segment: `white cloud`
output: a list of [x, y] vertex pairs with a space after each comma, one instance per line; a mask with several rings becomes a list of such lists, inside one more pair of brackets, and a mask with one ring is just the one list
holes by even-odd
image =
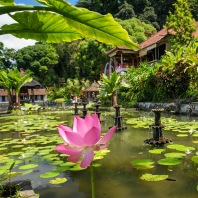
[[[5, 35], [1, 35], [0, 38], [0, 42], [4, 43], [4, 47], [11, 48], [13, 48], [17, 50], [30, 45], [34, 45], [36, 41], [35, 40], [27, 39], [29, 40], [23, 39], [19, 39], [9, 34]], [[2, 15], [0, 15], [0, 27], [5, 24], [9, 24], [14, 23], [16, 22], [10, 17], [6, 14]]]

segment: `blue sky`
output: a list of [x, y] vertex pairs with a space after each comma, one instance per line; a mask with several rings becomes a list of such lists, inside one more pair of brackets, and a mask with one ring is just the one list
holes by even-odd
[[[22, 3], [20, 4], [33, 5], [38, 5], [40, 4], [33, 0], [15, 0], [13, 1], [17, 4], [18, 4]], [[73, 5], [75, 5], [78, 0], [67, 0], [67, 2], [69, 2]]]

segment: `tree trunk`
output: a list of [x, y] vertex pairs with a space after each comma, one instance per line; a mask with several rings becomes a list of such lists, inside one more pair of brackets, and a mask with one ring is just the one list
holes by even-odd
[[12, 93], [8, 93], [8, 99], [9, 103], [8, 110], [9, 111], [13, 110], [13, 98], [11, 94]]
[[19, 109], [20, 109], [20, 103], [19, 92], [18, 94], [16, 90], [16, 108]]
[[113, 93], [113, 106], [117, 106], [118, 105], [117, 102], [117, 95], [115, 90]]

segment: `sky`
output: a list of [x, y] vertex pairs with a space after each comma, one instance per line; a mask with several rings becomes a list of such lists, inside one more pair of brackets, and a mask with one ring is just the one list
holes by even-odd
[[[34, 45], [35, 44], [35, 40], [33, 40], [27, 39], [29, 40], [23, 39], [19, 39], [9, 34], [5, 35], [1, 35], [0, 38], [0, 42], [3, 42], [4, 44], [4, 48], [15, 48], [13, 49], [17, 50], [30, 45]], [[7, 15], [0, 15], [0, 27], [5, 24], [8, 24], [15, 23], [15, 21]], [[35, 5], [42, 5], [33, 0], [15, 0], [13, 1], [17, 4]], [[77, 2], [77, 0], [67, 0], [67, 2], [72, 3], [70, 4], [75, 5]]]

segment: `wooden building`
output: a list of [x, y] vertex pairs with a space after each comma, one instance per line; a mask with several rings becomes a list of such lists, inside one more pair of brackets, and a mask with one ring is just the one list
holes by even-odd
[[88, 102], [91, 102], [95, 100], [97, 95], [99, 94], [99, 84], [95, 81], [90, 85], [92, 86], [88, 87], [85, 91], [84, 89], [84, 95], [88, 100]]
[[[106, 51], [106, 54], [110, 57], [110, 61], [105, 65], [101, 72], [106, 74], [107, 75], [112, 71], [116, 70], [117, 73], [121, 74], [122, 72], [126, 72], [126, 68], [131, 66], [138, 67], [141, 61], [147, 61], [150, 63], [160, 61], [161, 57], [165, 54], [165, 51], [169, 51], [171, 47], [170, 40], [170, 38], [173, 32], [169, 31], [168, 33], [166, 29], [162, 29], [146, 40], [139, 45], [140, 49], [139, 50], [135, 50], [127, 49], [126, 47], [122, 46], [118, 46], [108, 51]], [[198, 37], [198, 27], [197, 30], [194, 34], [194, 36]], [[197, 28], [198, 26], [198, 22], [196, 22]]]

